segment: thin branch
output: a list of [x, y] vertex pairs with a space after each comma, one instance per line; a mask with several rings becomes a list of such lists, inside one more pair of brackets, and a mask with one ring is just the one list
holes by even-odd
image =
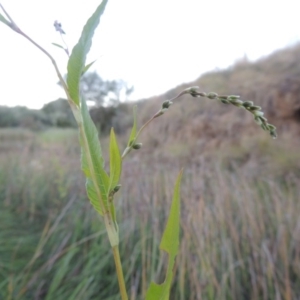
[[6, 16], [15, 27], [16, 25], [16, 24], [7, 12], [4, 8], [0, 2], [0, 6]]
[[47, 51], [41, 46], [32, 39], [19, 28], [14, 21], [7, 12], [4, 8], [0, 2], [0, 6], [3, 11], [12, 24], [12, 30], [13, 30], [28, 40], [46, 55], [51, 61], [56, 71], [58, 77], [64, 89], [67, 96], [69, 102], [72, 108], [74, 107], [74, 105], [69, 93], [69, 91], [65, 81], [62, 76], [57, 65], [55, 60], [48, 51]]
[[70, 57], [69, 50], [68, 46], [63, 37], [62, 33], [60, 31], [60, 35], [61, 39], [65, 46], [65, 49], [64, 49], [66, 53], [68, 56], [69, 57]]

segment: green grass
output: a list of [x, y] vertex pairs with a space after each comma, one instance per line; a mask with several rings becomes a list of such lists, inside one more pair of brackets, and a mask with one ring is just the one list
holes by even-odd
[[50, 128], [49, 130], [43, 131], [39, 134], [39, 138], [41, 142], [46, 143], [52, 144], [53, 143], [64, 143], [71, 140], [71, 141], [75, 142], [76, 139], [78, 139], [78, 130], [76, 129], [68, 128], [64, 129], [54, 128]]
[[[171, 299], [177, 300], [214, 299], [300, 299], [300, 245], [299, 210], [300, 173], [296, 154], [286, 159], [286, 149], [282, 146], [276, 148], [270, 159], [264, 151], [268, 146], [261, 141], [256, 148], [244, 149], [242, 160], [237, 159], [238, 150], [229, 148], [217, 157], [195, 157], [193, 162], [187, 159], [182, 185], [182, 224], [180, 252], [177, 260], [175, 281], [173, 285]], [[66, 299], [119, 299], [118, 283], [108, 241], [103, 224], [88, 202], [78, 160], [79, 151], [75, 137], [67, 145], [63, 141], [70, 133], [56, 131], [34, 135], [17, 143], [16, 134], [6, 139], [5, 149], [10, 148], [9, 154], [0, 147], [0, 299], [45, 299], [49, 300]], [[130, 299], [142, 299], [151, 279], [162, 280], [166, 264], [166, 257], [161, 257], [158, 248], [172, 196], [173, 184], [179, 167], [154, 155], [151, 164], [135, 163], [136, 158], [142, 162], [143, 149], [138, 153], [131, 153], [125, 161], [122, 187], [116, 200], [119, 216], [122, 221], [120, 252]], [[282, 157], [282, 161], [277, 166], [277, 161]]]

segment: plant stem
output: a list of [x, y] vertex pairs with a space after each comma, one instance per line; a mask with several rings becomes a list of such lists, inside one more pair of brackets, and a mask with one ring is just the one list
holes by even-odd
[[64, 79], [59, 70], [55, 60], [48, 51], [47, 51], [41, 46], [32, 39], [20, 29], [2, 5], [0, 2], [0, 7], [11, 22], [11, 27], [14, 31], [22, 36], [32, 43], [34, 45], [48, 57], [51, 61], [54, 67], [58, 77], [67, 96], [69, 102], [71, 106], [72, 110], [74, 110], [74, 105], [72, 100], [69, 94], [69, 91]]
[[[161, 108], [155, 115], [154, 115], [140, 128], [135, 137], [135, 141], [137, 140], [139, 136], [146, 127], [156, 118], [160, 116], [164, 113]], [[132, 147], [126, 147], [122, 155], [122, 159], [124, 159], [127, 154], [131, 151]], [[187, 93], [185, 90], [183, 91], [175, 97], [168, 101], [172, 102], [183, 95]]]
[[[147, 121], [140, 129], [136, 135], [136, 140], [138, 137], [145, 128], [156, 118], [163, 114], [164, 113], [160, 113], [160, 111], [158, 112]], [[170, 101], [171, 102], [175, 100], [185, 94], [184, 90], [183, 92], [182, 92], [175, 97], [168, 101]]]
[[118, 245], [113, 247], [112, 248], [113, 254], [115, 262], [117, 273], [117, 274], [122, 300], [128, 300], [128, 297], [125, 285], [125, 283], [122, 268], [119, 251]]

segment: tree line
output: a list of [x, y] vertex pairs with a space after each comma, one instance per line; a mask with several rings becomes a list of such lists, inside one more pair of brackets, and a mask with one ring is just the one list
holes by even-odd
[[[117, 132], [121, 133], [126, 130], [130, 123], [130, 113], [129, 105], [121, 102], [121, 98], [125, 99], [133, 92], [133, 87], [129, 87], [126, 82], [119, 80], [104, 80], [95, 72], [90, 72], [83, 75], [81, 86], [82, 95], [87, 100], [90, 105], [90, 113], [93, 120], [98, 128], [103, 134], [108, 133], [111, 127], [114, 127]], [[76, 123], [73, 116], [66, 99], [58, 99], [43, 106], [40, 110], [32, 109], [21, 106], [14, 107], [0, 106], [0, 128], [9, 127], [21, 127], [33, 130], [41, 130], [50, 127], [68, 128], [76, 127]]]

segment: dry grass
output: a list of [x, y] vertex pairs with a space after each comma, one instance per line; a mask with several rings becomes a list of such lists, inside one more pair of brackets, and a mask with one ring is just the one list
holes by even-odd
[[[184, 89], [191, 86], [199, 86], [202, 92], [216, 92], [220, 95], [240, 95], [242, 100], [251, 100], [257, 105], [261, 106], [270, 123], [274, 124], [277, 128], [281, 138], [290, 138], [290, 143], [300, 136], [300, 104], [299, 100], [300, 88], [300, 44], [278, 51], [270, 56], [253, 63], [245, 61], [237, 64], [228, 69], [205, 74], [194, 81], [187, 84], [183, 84], [162, 95], [139, 102], [140, 121], [141, 125], [160, 108], [162, 102], [175, 96]], [[230, 105], [215, 103], [217, 101], [200, 98], [193, 98], [187, 95], [175, 101], [167, 113], [148, 128], [146, 141], [147, 147], [160, 148], [166, 144], [193, 143], [201, 153], [212, 150], [217, 147], [221, 147], [225, 143], [244, 145], [240, 141], [241, 137], [256, 135], [259, 130], [251, 115], [244, 111]]]
[[[295, 150], [291, 157], [287, 153], [287, 145], [271, 144], [263, 136], [240, 146], [227, 146], [212, 155], [203, 155], [195, 149], [191, 150], [192, 157], [182, 155], [174, 161], [168, 158], [168, 144], [165, 150], [156, 151], [153, 157], [143, 150], [131, 154], [124, 164], [122, 187], [117, 198], [118, 214], [121, 221], [121, 256], [124, 260], [124, 267], [127, 285], [132, 299], [142, 299], [151, 279], [163, 280], [166, 259], [161, 260], [158, 247], [170, 204], [175, 177], [184, 162], [185, 168], [182, 189], [182, 225], [181, 248], [177, 262], [176, 277], [171, 299], [177, 300], [196, 299], [300, 299], [300, 281], [300, 204], [299, 200], [300, 178], [299, 153]], [[79, 170], [79, 152], [75, 133], [50, 131], [47, 135], [32, 135], [18, 145], [19, 138], [6, 139], [5, 152], [1, 152], [0, 191], [0, 213], [1, 217], [0, 234], [0, 299], [118, 299], [118, 287], [114, 272], [114, 267], [103, 225], [86, 198], [84, 187], [84, 179]]]
[[[202, 99], [186, 97], [179, 100], [161, 117], [147, 128], [139, 140], [145, 146], [139, 151], [133, 152], [125, 159], [122, 187], [116, 200], [121, 232], [121, 249], [127, 286], [131, 300], [142, 299], [151, 279], [163, 280], [166, 259], [157, 250], [169, 208], [175, 178], [181, 167], [185, 167], [182, 185], [182, 227], [180, 253], [177, 260], [175, 283], [172, 290], [171, 300], [223, 299], [242, 300], [289, 300], [300, 299], [300, 157], [299, 126], [300, 46], [298, 45], [255, 63], [241, 62], [227, 70], [206, 74], [190, 84], [180, 86], [161, 96], [139, 103], [139, 123], [143, 123], [160, 108], [162, 102], [173, 97], [186, 87], [197, 85], [205, 92], [215, 91], [221, 94], [240, 94], [244, 100], [252, 100], [263, 108], [270, 122], [278, 127], [279, 140], [274, 141], [254, 123], [252, 117], [243, 110]], [[119, 299], [117, 282], [113, 262], [103, 224], [88, 202], [79, 163], [79, 149], [76, 131], [51, 131], [40, 134], [16, 130], [0, 130], [0, 299], [48, 300]], [[120, 119], [121, 128], [128, 128], [128, 118]], [[103, 139], [104, 154], [107, 158], [107, 139]], [[119, 141], [125, 147], [126, 137], [122, 136]]]

